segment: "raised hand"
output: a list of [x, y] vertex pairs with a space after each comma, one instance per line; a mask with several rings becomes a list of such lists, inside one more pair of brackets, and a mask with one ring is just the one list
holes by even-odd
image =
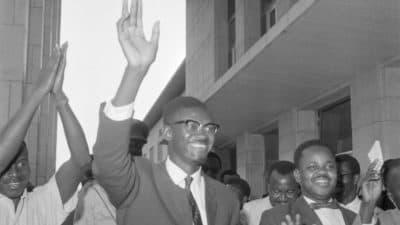
[[57, 72], [57, 70], [59, 66], [61, 58], [61, 52], [60, 48], [56, 47], [53, 52], [51, 57], [49, 61], [45, 67], [41, 69], [38, 79], [35, 84], [35, 91], [37, 91], [41, 93], [42, 94], [46, 94], [52, 90], [55, 80]]
[[63, 92], [63, 87], [64, 75], [66, 64], [66, 54], [68, 46], [68, 43], [64, 43], [61, 48], [61, 57], [60, 62], [58, 67], [54, 84], [52, 90], [52, 92], [57, 100], [61, 100], [65, 98], [65, 96]]
[[383, 188], [382, 185], [382, 181], [380, 171], [375, 170], [376, 164], [380, 163], [379, 162], [378, 160], [373, 161], [368, 167], [368, 169], [364, 178], [362, 182], [362, 198], [365, 203], [371, 203], [373, 204], [377, 202], [381, 194]]
[[[294, 222], [291, 216], [290, 215], [286, 215], [285, 217], [285, 221], [281, 222], [281, 225], [301, 225], [303, 224], [301, 218], [302, 217], [298, 214], [296, 214]], [[314, 223], [313, 225], [315, 225]]]
[[146, 40], [143, 29], [142, 12], [142, 0], [131, 0], [131, 6], [129, 11], [128, 8], [128, 0], [124, 0], [123, 4], [122, 15], [117, 24], [118, 36], [121, 47], [128, 62], [128, 66], [137, 70], [146, 71], [151, 64], [155, 59], [158, 47], [160, 30], [158, 21], [153, 26], [152, 33], [151, 37], [149, 41]]

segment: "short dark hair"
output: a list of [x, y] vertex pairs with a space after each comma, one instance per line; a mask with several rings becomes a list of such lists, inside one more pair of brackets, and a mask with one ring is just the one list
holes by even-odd
[[[297, 147], [294, 153], [294, 163], [297, 168], [299, 167], [299, 163], [300, 159], [301, 158], [304, 151], [311, 147], [317, 146], [324, 147], [330, 150], [329, 146], [328, 146], [318, 139], [312, 139], [314, 140], [309, 140], [304, 142]], [[333, 157], [333, 154], [332, 155]]]
[[400, 168], [400, 158], [397, 158], [393, 159], [389, 159], [385, 161], [382, 167], [382, 174], [384, 186], [387, 187], [387, 183], [389, 179], [389, 175], [391, 170], [398, 168]]
[[233, 186], [239, 189], [243, 195], [249, 197], [251, 192], [251, 189], [248, 183], [243, 179], [234, 177], [234, 178], [229, 179], [225, 184]]
[[192, 108], [201, 108], [205, 110], [207, 110], [205, 104], [196, 98], [188, 96], [179, 96], [172, 100], [166, 104], [163, 110], [163, 114], [162, 115], [164, 124], [169, 124], [171, 121], [171, 117], [177, 112], [183, 109]]
[[269, 180], [273, 171], [275, 171], [281, 175], [287, 175], [292, 174], [295, 169], [295, 164], [289, 161], [278, 161], [274, 163], [273, 163], [269, 169], [267, 175]]
[[224, 182], [224, 177], [227, 175], [235, 175], [239, 177], [240, 177], [238, 173], [235, 171], [230, 169], [228, 170], [224, 170], [220, 175], [220, 181], [223, 182]]
[[349, 163], [350, 168], [352, 173], [356, 174], [360, 174], [360, 166], [359, 162], [355, 158], [350, 155], [346, 154], [336, 155], [335, 159], [337, 163]]

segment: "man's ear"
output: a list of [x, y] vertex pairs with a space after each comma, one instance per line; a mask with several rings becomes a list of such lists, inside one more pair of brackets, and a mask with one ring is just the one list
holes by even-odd
[[171, 142], [172, 136], [172, 130], [170, 126], [166, 125], [165, 125], [161, 128], [161, 132], [163, 139], [164, 139], [169, 142], [170, 140]]
[[297, 183], [300, 184], [301, 184], [302, 180], [300, 172], [298, 169], [295, 169], [293, 172], [294, 177]]

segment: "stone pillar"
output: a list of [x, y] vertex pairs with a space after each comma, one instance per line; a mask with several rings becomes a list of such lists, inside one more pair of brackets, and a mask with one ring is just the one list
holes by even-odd
[[309, 110], [301, 110], [293, 109], [289, 111], [280, 115], [278, 123], [279, 131], [279, 159], [284, 160], [293, 161], [293, 156], [295, 148], [300, 144], [305, 141], [318, 138], [319, 137], [317, 121], [317, 115], [315, 111]]
[[[0, 4], [0, 105], [0, 126], [3, 127], [7, 121], [11, 118], [21, 105], [31, 93], [33, 83], [35, 82], [39, 71], [50, 55], [50, 51], [58, 41], [60, 18], [60, 0], [3, 0]], [[54, 173], [55, 167], [56, 118], [55, 107], [48, 97], [46, 98], [33, 119], [27, 134], [26, 140], [29, 151], [29, 157], [31, 169], [31, 181], [35, 184], [42, 184]]]
[[360, 162], [362, 170], [366, 169], [369, 161], [368, 160], [367, 154], [375, 140], [380, 140], [382, 147], [384, 159], [395, 158], [400, 157], [400, 153], [399, 149], [400, 143], [400, 67], [388, 67], [386, 68], [377, 68], [366, 73], [355, 76], [351, 84], [352, 129], [353, 133], [353, 154]]
[[262, 135], [256, 134], [245, 133], [237, 138], [236, 144], [237, 158], [237, 171], [241, 177], [247, 180], [251, 188], [252, 196], [261, 196], [264, 192], [265, 188], [264, 175], [265, 155], [264, 142], [264, 138]]
[[235, 0], [236, 12], [236, 48], [237, 58], [244, 54], [260, 37], [261, 32], [260, 25], [261, 0]]

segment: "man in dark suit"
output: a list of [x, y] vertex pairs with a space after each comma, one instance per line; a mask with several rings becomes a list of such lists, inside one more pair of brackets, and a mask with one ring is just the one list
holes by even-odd
[[164, 127], [162, 131], [163, 136], [168, 142], [169, 155], [165, 163], [153, 164], [146, 159], [138, 157], [129, 157], [129, 131], [131, 126], [133, 110], [133, 105], [139, 86], [156, 55], [158, 45], [159, 29], [158, 23], [154, 26], [150, 41], [146, 40], [143, 33], [142, 16], [142, 0], [132, 1], [130, 12], [128, 12], [128, 1], [124, 0], [122, 17], [117, 23], [119, 41], [128, 63], [120, 85], [115, 97], [100, 110], [100, 120], [97, 139], [94, 149], [94, 160], [93, 171], [96, 177], [108, 194], [110, 200], [117, 209], [117, 224], [126, 224], [201, 225], [237, 225], [239, 216], [239, 203], [232, 192], [227, 189], [224, 185], [204, 175], [201, 171], [201, 165], [204, 161], [213, 144], [218, 125], [214, 123], [205, 105], [197, 99], [190, 97], [180, 97], [168, 103], [164, 110], [163, 117]]
[[278, 206], [263, 213], [260, 224], [263, 225], [281, 225], [282, 223], [301, 225], [299, 224], [313, 225], [344, 225], [361, 224], [362, 220], [366, 224], [371, 222], [370, 214], [364, 212], [373, 210], [375, 204], [369, 202], [371, 195], [369, 188], [365, 185], [363, 192], [365, 196], [364, 206], [362, 206], [361, 217], [349, 210], [342, 207], [331, 197], [335, 189], [337, 177], [337, 170], [334, 156], [328, 146], [324, 145], [318, 140], [311, 140], [303, 143], [295, 150], [294, 157], [294, 161], [296, 168], [294, 172], [296, 180], [301, 186], [302, 195], [293, 203]]

